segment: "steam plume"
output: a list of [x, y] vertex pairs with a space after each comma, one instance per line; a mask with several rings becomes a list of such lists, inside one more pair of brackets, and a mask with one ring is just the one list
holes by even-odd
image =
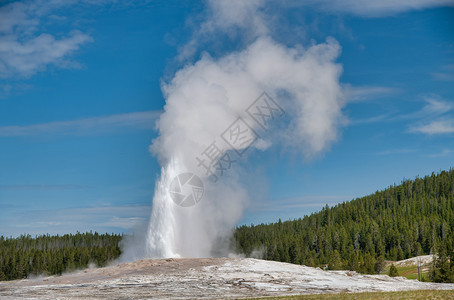
[[[288, 120], [285, 129], [275, 134], [271, 134], [251, 146], [250, 153], [275, 145], [285, 145], [298, 148], [308, 158], [327, 149], [338, 136], [338, 128], [342, 121], [342, 95], [339, 79], [342, 69], [335, 61], [340, 53], [340, 46], [334, 39], [328, 38], [326, 42], [305, 48], [300, 45], [289, 47], [275, 42], [269, 35], [260, 11], [262, 1], [245, 1], [233, 1], [234, 8], [223, 2], [210, 2], [212, 15], [202, 26], [200, 31], [189, 44], [193, 50], [200, 35], [221, 30], [250, 27], [249, 33], [256, 38], [242, 50], [228, 54], [220, 58], [214, 58], [205, 53], [199, 60], [180, 69], [170, 81], [163, 84], [162, 89], [167, 102], [158, 122], [159, 136], [149, 148], [158, 158], [162, 166], [161, 177], [156, 186], [150, 223], [148, 230], [146, 255], [150, 257], [205, 257], [225, 254], [224, 242], [241, 217], [248, 198], [247, 188], [241, 184], [241, 176], [233, 169], [214, 184], [195, 158], [214, 141], [219, 141], [219, 137], [239, 116], [256, 131], [260, 131], [260, 127], [245, 111], [254, 100], [265, 91], [285, 110]], [[180, 207], [173, 202], [169, 193], [169, 186], [174, 177], [185, 172], [196, 173], [204, 182], [205, 192], [202, 201], [193, 207]], [[224, 144], [223, 148], [228, 151], [234, 150]]]

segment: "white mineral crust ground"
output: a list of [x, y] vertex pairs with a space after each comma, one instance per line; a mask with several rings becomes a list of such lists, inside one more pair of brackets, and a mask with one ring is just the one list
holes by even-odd
[[324, 271], [320, 269], [285, 263], [246, 258], [222, 258], [188, 259], [179, 259], [143, 260], [101, 268], [94, 268], [60, 276], [20, 280], [0, 283], [0, 299], [32, 298], [37, 299], [61, 299], [74, 298], [87, 299], [104, 298], [127, 299], [139, 298], [168, 299], [179, 299], [196, 298], [201, 299], [232, 298], [327, 293], [379, 291], [394, 291], [428, 289], [439, 289], [454, 290], [454, 284], [425, 283], [398, 277], [392, 278], [385, 275], [363, 275], [349, 271]]

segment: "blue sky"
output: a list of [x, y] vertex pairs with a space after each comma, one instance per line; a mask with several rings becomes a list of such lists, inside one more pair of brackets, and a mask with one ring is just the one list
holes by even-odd
[[[155, 123], [165, 104], [160, 83], [166, 82], [186, 63], [196, 60], [205, 51], [218, 58], [233, 50], [244, 49], [248, 36], [222, 34], [211, 40], [199, 39], [200, 43], [184, 62], [180, 60], [182, 50], [196, 32], [206, 13], [206, 2], [146, 1], [7, 1], [0, 5], [0, 235], [59, 233], [94, 230], [102, 232], [127, 232], [148, 222], [155, 182], [160, 172], [159, 162], [149, 152], [148, 147], [156, 136]], [[255, 154], [250, 164], [262, 171], [257, 184], [257, 200], [245, 211], [242, 223], [259, 223], [299, 217], [318, 210], [327, 203], [331, 205], [375, 192], [401, 180], [454, 168], [454, 7], [447, 1], [421, 1], [389, 5], [359, 4], [346, 0], [336, 2], [322, 1], [315, 5], [312, 1], [290, 2], [283, 6], [274, 1], [266, 2], [262, 8], [276, 23], [271, 34], [279, 42], [290, 47], [297, 45], [307, 46], [333, 36], [343, 50], [337, 61], [344, 68], [340, 80], [346, 92], [348, 102], [342, 110], [347, 120], [340, 130], [341, 136], [325, 153], [311, 160], [274, 148]]]

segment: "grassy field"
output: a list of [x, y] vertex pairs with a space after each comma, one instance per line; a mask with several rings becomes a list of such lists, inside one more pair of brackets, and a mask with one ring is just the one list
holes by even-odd
[[[418, 271], [417, 266], [396, 266], [399, 275], [398, 276], [406, 277], [408, 279], [417, 279]], [[423, 277], [426, 281], [429, 281], [428, 276], [428, 268], [426, 267], [422, 273]], [[384, 275], [388, 275], [390, 266], [387, 266], [381, 274]]]
[[454, 299], [454, 291], [434, 290], [417, 290], [415, 291], [385, 292], [377, 292], [355, 293], [326, 294], [308, 295], [277, 297], [255, 298], [253, 299], [277, 299], [294, 300], [319, 299], [332, 299], [336, 300], [345, 299], [357, 299], [361, 300], [374, 299], [386, 300], [397, 299]]

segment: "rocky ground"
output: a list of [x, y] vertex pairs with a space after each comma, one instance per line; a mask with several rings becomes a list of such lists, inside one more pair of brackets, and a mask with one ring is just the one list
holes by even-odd
[[143, 260], [102, 268], [89, 269], [61, 276], [30, 279], [0, 283], [0, 299], [32, 298], [37, 299], [58, 299], [76, 298], [85, 299], [102, 298], [129, 299], [140, 298], [169, 299], [179, 299], [196, 298], [200, 299], [227, 298], [241, 298], [267, 296], [325, 293], [378, 291], [395, 291], [425, 289], [449, 289], [454, 291], [454, 284], [425, 283], [401, 278], [391, 278], [385, 275], [362, 275], [348, 271], [324, 271], [320, 269], [284, 263], [245, 258], [207, 258], [205, 259], [179, 259]]

